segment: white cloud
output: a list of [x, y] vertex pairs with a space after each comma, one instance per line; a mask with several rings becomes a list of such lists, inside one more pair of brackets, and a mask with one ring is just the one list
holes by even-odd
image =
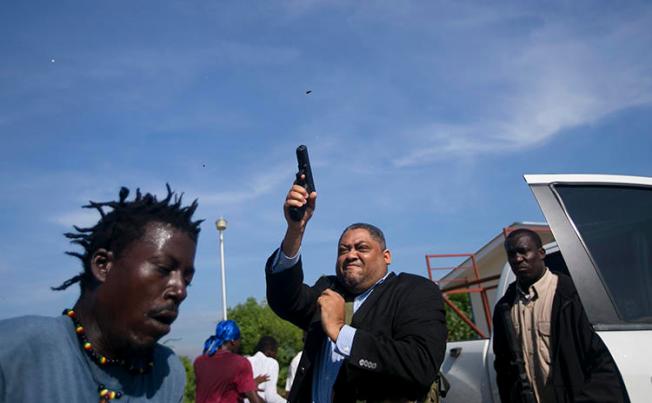
[[483, 67], [489, 76], [500, 83], [501, 92], [488, 96], [487, 114], [462, 123], [435, 122], [403, 132], [410, 146], [393, 160], [394, 165], [400, 167], [425, 164], [438, 160], [489, 153], [511, 152], [535, 147], [557, 136], [566, 129], [593, 123], [615, 112], [629, 108], [652, 103], [652, 79], [649, 74], [651, 59], [647, 50], [652, 43], [649, 38], [649, 13], [643, 13], [638, 19], [625, 25], [620, 20], [598, 32], [582, 35], [574, 31], [570, 21], [549, 23], [534, 31], [530, 38], [517, 42], [507, 41], [509, 48], [496, 49], [495, 54], [508, 56], [484, 61]]
[[237, 204], [256, 199], [285, 184], [288, 179], [288, 173], [292, 171], [287, 162], [273, 167], [269, 168], [262, 172], [257, 172], [239, 182], [229, 184], [229, 186], [244, 188], [243, 190], [228, 190], [219, 192], [207, 193], [198, 192], [198, 198], [203, 206]]
[[74, 225], [81, 227], [90, 227], [96, 224], [100, 218], [99, 213], [95, 210], [81, 210], [77, 209], [80, 211], [72, 211], [53, 216], [51, 219], [51, 222], [70, 228]]

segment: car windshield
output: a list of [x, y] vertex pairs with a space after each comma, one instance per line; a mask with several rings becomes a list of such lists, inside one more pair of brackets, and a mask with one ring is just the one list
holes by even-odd
[[596, 266], [600, 277], [606, 288], [622, 321], [638, 323], [652, 323], [652, 188], [616, 186], [558, 185], [555, 188], [562, 200], [567, 212], [574, 223]]

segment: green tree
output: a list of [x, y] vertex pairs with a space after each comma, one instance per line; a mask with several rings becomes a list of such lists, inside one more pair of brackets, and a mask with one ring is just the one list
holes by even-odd
[[180, 356], [181, 360], [186, 372], [186, 384], [184, 394], [184, 403], [195, 403], [195, 377], [194, 370], [192, 362], [188, 357], [184, 356]]
[[303, 348], [302, 330], [278, 317], [264, 301], [259, 302], [251, 296], [245, 302], [228, 309], [228, 318], [236, 321], [241, 331], [241, 339], [242, 353], [246, 355], [252, 355], [260, 336], [273, 336], [279, 343], [278, 355], [279, 369], [279, 385], [284, 389], [288, 366], [293, 357]]
[[[448, 341], [456, 341], [477, 339], [478, 335], [447, 305], [445, 306], [448, 331]], [[473, 316], [470, 302], [469, 293], [463, 294], [452, 294], [447, 297], [464, 313], [473, 320]]]

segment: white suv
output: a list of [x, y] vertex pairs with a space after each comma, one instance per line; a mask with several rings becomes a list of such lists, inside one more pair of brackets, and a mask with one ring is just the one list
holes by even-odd
[[652, 398], [652, 178], [603, 175], [526, 175], [525, 179], [530, 186], [549, 224], [581, 299], [590, 322], [608, 347], [619, 368], [632, 402], [649, 402]]

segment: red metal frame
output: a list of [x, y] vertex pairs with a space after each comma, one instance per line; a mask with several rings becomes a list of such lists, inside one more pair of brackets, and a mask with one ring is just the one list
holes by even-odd
[[463, 311], [460, 310], [447, 296], [447, 294], [443, 294], [442, 297], [444, 301], [463, 321], [474, 331], [482, 338], [488, 338], [473, 322], [473, 321], [468, 318]]
[[[449, 271], [463, 268], [469, 266], [441, 267], [433, 267], [431, 264], [431, 259], [442, 258], [465, 258], [470, 259], [473, 272], [475, 279], [470, 280], [468, 278], [456, 280], [463, 283], [455, 286], [443, 292], [444, 301], [468, 326], [482, 338], [489, 337], [483, 333], [471, 319], [452, 302], [447, 296], [449, 295], [467, 293], [479, 293], [481, 298], [487, 327], [491, 333], [492, 323], [491, 311], [488, 298], [486, 291], [495, 288], [495, 286], [486, 287], [482, 286], [483, 282], [494, 280], [495, 276], [483, 279], [480, 277], [475, 254], [471, 253], [459, 253], [457, 254], [430, 254], [426, 255], [426, 264], [430, 280], [434, 281], [432, 275], [433, 270], [445, 270]], [[468, 286], [477, 286], [472, 288]]]
[[[470, 328], [482, 338], [488, 337], [467, 315], [448, 298], [448, 295], [474, 293], [479, 293], [481, 297], [487, 328], [491, 333], [492, 325], [492, 317], [487, 294], [488, 290], [496, 289], [498, 285], [482, 286], [483, 283], [490, 282], [499, 279], [501, 275], [488, 276], [482, 279], [480, 276], [475, 253], [460, 253], [456, 254], [428, 254], [425, 256], [429, 279], [439, 284], [439, 281], [433, 280], [432, 274], [433, 270], [445, 270], [450, 271], [460, 269], [467, 266], [443, 267], [431, 267], [431, 259], [442, 258], [468, 258], [463, 260], [463, 262], [470, 259], [475, 279], [470, 280], [467, 278], [454, 280], [462, 283], [451, 287], [442, 292], [444, 301]], [[518, 229], [525, 228], [538, 232], [551, 232], [550, 227], [543, 227], [539, 225], [520, 225], [517, 227], [504, 227], [502, 232], [505, 239], [512, 232]]]

